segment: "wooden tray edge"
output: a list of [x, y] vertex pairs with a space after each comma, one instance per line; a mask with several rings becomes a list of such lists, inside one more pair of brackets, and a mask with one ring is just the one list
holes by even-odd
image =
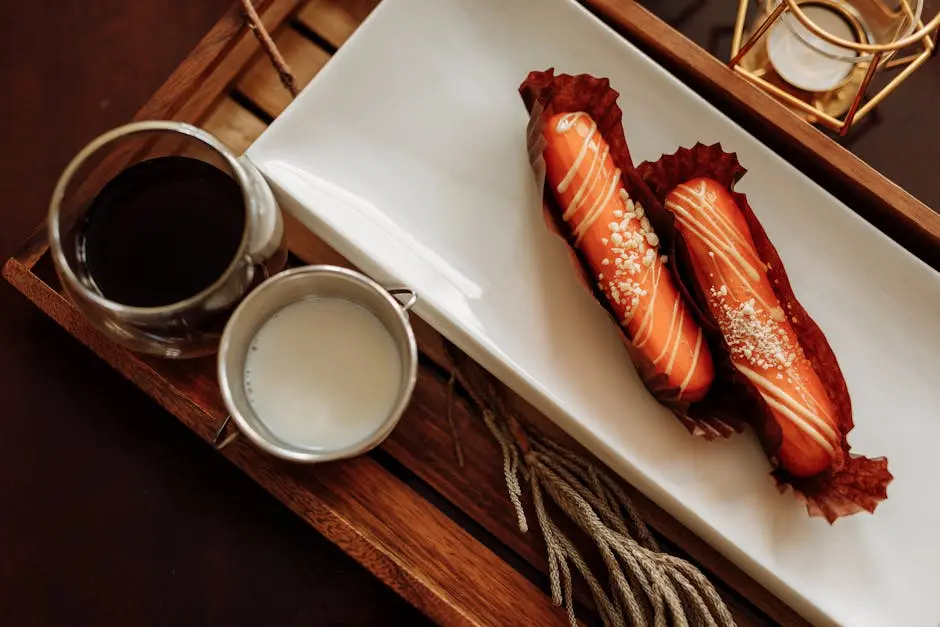
[[800, 119], [783, 105], [736, 73], [719, 60], [635, 2], [615, 0], [578, 0], [606, 23], [636, 44], [686, 84], [702, 90], [738, 114], [751, 118], [750, 130], [774, 150], [784, 148], [786, 159], [814, 178], [828, 181], [823, 187], [839, 196], [839, 191], [848, 190], [864, 202], [850, 202], [850, 208], [933, 268], [940, 270], [940, 215], [817, 129]]

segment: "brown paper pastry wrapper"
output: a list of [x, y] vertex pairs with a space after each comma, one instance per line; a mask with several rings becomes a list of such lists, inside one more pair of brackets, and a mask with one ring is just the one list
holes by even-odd
[[546, 187], [545, 164], [542, 154], [545, 146], [542, 130], [544, 122], [557, 113], [583, 111], [591, 116], [610, 148], [610, 155], [614, 163], [622, 172], [622, 182], [629, 195], [644, 206], [657, 233], [660, 226], [651, 214], [663, 217], [665, 213], [657, 199], [636, 172], [622, 128], [622, 112], [616, 102], [619, 94], [609, 86], [609, 80], [588, 75], [556, 75], [550, 70], [531, 72], [519, 89], [530, 116], [527, 132], [529, 155], [538, 183], [542, 188], [544, 217], [549, 229], [565, 240], [573, 267], [582, 284], [611, 317], [644, 384], [660, 403], [670, 408], [691, 433], [710, 439], [725, 437], [742, 429], [741, 410], [733, 405], [734, 400], [722, 392], [721, 385], [714, 386], [703, 400], [692, 403], [677, 400], [678, 389], [667, 387], [665, 375], [658, 374], [648, 357], [636, 349], [617, 321], [606, 298], [593, 281], [588, 265], [574, 245], [570, 230], [561, 217], [563, 213], [550, 189]]
[[[667, 213], [656, 224], [662, 245], [676, 261], [673, 266], [679, 288], [687, 297], [703, 328], [708, 329], [710, 345], [716, 364], [716, 376], [724, 379], [729, 393], [751, 408], [746, 418], [760, 439], [767, 455], [775, 467], [772, 474], [781, 492], [791, 488], [812, 516], [821, 516], [831, 523], [839, 517], [863, 511], [873, 512], [877, 505], [887, 497], [886, 488], [892, 479], [885, 457], [872, 459], [851, 453], [846, 437], [853, 427], [851, 402], [846, 384], [835, 356], [824, 334], [795, 297], [780, 257], [749, 205], [746, 196], [733, 190], [734, 185], [745, 173], [735, 154], [724, 152], [719, 144], [708, 146], [698, 144], [691, 149], [681, 148], [676, 153], [662, 156], [656, 163], [647, 162], [640, 165], [637, 171], [660, 202], [651, 206], [646, 212], [660, 211]], [[704, 296], [691, 269], [688, 252], [671, 214], [662, 204], [670, 191], [680, 184], [698, 177], [711, 178], [728, 189], [743, 215], [750, 230], [759, 256], [767, 268], [767, 275], [808, 359], [823, 383], [836, 410], [841, 440], [841, 459], [837, 459], [829, 470], [811, 477], [794, 477], [777, 465], [777, 456], [781, 443], [781, 432], [769, 408], [753, 385], [738, 373], [731, 363], [730, 351], [707, 308]]]

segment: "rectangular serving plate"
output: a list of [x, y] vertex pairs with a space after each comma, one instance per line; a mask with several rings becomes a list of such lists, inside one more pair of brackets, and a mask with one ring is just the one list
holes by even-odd
[[[415, 312], [592, 451], [608, 465], [812, 622], [823, 624], [937, 626], [940, 612], [936, 565], [940, 560], [940, 501], [937, 497], [940, 389], [937, 366], [940, 361], [940, 276], [767, 148], [572, 0], [384, 0], [330, 63], [248, 151], [272, 184], [283, 206], [355, 264], [378, 279], [407, 283], [422, 295]], [[752, 433], [712, 444], [690, 436], [643, 388], [610, 320], [577, 282], [562, 242], [544, 227], [538, 190], [525, 151], [526, 112], [516, 90], [530, 69], [608, 76], [620, 96], [627, 139], [637, 162], [701, 141], [736, 151], [749, 172], [739, 184], [780, 252], [798, 297], [828, 336], [844, 370], [855, 408], [856, 427], [849, 438], [856, 452], [889, 458], [895, 479], [875, 515], [858, 515], [833, 524], [810, 518], [791, 495], [779, 495], [768, 475], [769, 465]]]

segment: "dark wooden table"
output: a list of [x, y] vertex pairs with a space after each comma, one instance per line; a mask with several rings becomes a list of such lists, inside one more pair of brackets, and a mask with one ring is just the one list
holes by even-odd
[[[175, 419], [6, 284], [0, 280], [0, 585], [0, 624], [12, 626], [113, 625], [177, 625], [200, 626], [425, 624], [423, 616], [192, 434]], [[2, 176], [0, 180], [0, 260], [11, 256], [44, 217], [53, 183], [69, 159], [92, 137], [131, 118], [232, 4], [232, 0], [149, 2], [114, 0], [45, 0], [8, 3], [0, 57], [5, 90], [0, 118]]]
[[[0, 366], [7, 405], [0, 426], [0, 505], [0, 542], [9, 547], [0, 565], [0, 607], [9, 608], [8, 619], [14, 624], [117, 623], [255, 624], [259, 622], [371, 624], [392, 616], [412, 624], [421, 619], [414, 611], [315, 533], [11, 290], [1, 287]], [[5, 63], [16, 71], [14, 113], [4, 120], [14, 135], [13, 150], [5, 151], [7, 171], [0, 249], [7, 258], [43, 214], [49, 191], [64, 162], [93, 134], [127, 120], [221, 12], [228, 0], [179, 4], [174, 23], [161, 9], [100, 1], [59, 9], [41, 21], [56, 34], [56, 47], [41, 46], [22, 29], [4, 43]], [[936, 63], [930, 63], [882, 107], [879, 121], [846, 140], [861, 156], [935, 207], [940, 203], [940, 187], [926, 170], [940, 158], [939, 142], [918, 141], [940, 126], [926, 114], [940, 81]], [[245, 147], [289, 101], [264, 59], [255, 57], [199, 122], [238, 150]], [[303, 82], [309, 81], [374, 2], [352, 0], [326, 21], [310, 9], [279, 20], [274, 36]], [[670, 2], [650, 3], [654, 11], [724, 58], [734, 2]], [[742, 624], [767, 624], [792, 618], [763, 594], [753, 604], [726, 586]], [[312, 241], [311, 255], [329, 254]], [[544, 585], [537, 572], [530, 574], [537, 585]], [[928, 129], [909, 122], [918, 118]], [[314, 0], [308, 6], [333, 4]]]

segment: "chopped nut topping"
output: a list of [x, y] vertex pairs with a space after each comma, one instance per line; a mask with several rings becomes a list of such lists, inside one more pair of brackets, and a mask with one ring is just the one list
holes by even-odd
[[797, 350], [786, 333], [782, 333], [779, 323], [773, 319], [770, 313], [757, 306], [754, 298], [734, 306], [725, 301], [729, 290], [725, 284], [717, 288], [711, 288], [710, 292], [717, 318], [731, 352], [732, 357], [746, 360], [756, 367], [765, 369], [789, 367], [797, 358]]

